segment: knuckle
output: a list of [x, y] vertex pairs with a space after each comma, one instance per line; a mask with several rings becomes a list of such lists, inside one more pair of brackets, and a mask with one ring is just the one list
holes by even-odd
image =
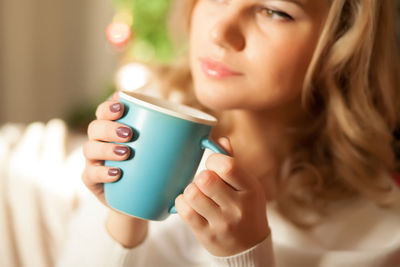
[[87, 166], [82, 174], [82, 179], [83, 183], [87, 186], [91, 186], [89, 185], [93, 184], [93, 171], [91, 170], [92, 168], [88, 166], [88, 168]]
[[107, 179], [108, 175], [107, 174], [107, 167], [101, 166], [90, 166], [89, 169], [88, 182], [91, 184], [95, 184], [104, 183]]
[[184, 194], [184, 196], [185, 200], [191, 203], [192, 202], [200, 196], [200, 192], [197, 187], [192, 184], [191, 184], [185, 189]]
[[99, 104], [96, 109], [95, 115], [97, 119], [101, 118], [102, 116], [102, 109], [104, 105], [104, 101], [103, 103]]
[[192, 221], [194, 220], [196, 215], [194, 210], [186, 203], [185, 202], [183, 199], [179, 199], [178, 201], [177, 199], [177, 205], [181, 207], [180, 210], [180, 215], [187, 221]]
[[237, 224], [241, 223], [244, 219], [245, 217], [244, 210], [241, 208], [237, 208], [234, 213], [232, 221], [236, 224]]
[[97, 167], [93, 167], [92, 173], [92, 181], [97, 183], [101, 181], [102, 180], [106, 180], [104, 179], [107, 175], [105, 171], [105, 168], [101, 166], [95, 166]]
[[95, 173], [93, 169], [93, 166], [89, 166], [87, 169], [86, 174], [86, 184], [93, 184]]
[[229, 158], [227, 159], [226, 159], [224, 164], [221, 167], [221, 171], [222, 175], [227, 176], [234, 176], [236, 174], [237, 170], [237, 165], [234, 161], [233, 158]]
[[212, 168], [215, 164], [216, 165], [215, 163], [219, 161], [219, 159], [218, 161], [220, 155], [213, 153], [215, 154], [211, 154], [206, 160], [205, 164], [207, 168], [208, 169]]
[[182, 210], [183, 210], [185, 205], [187, 205], [184, 202], [183, 196], [182, 194], [178, 196], [175, 200], [175, 205], [177, 209]]
[[222, 233], [220, 234], [228, 235], [232, 233], [233, 232], [233, 228], [234, 228], [232, 224], [230, 222], [226, 221], [221, 221], [218, 225], [218, 232]]
[[83, 146], [83, 147], [82, 151], [85, 158], [89, 158], [90, 156], [89, 152], [90, 150], [90, 141], [86, 141]]
[[187, 208], [189, 209], [185, 209], [184, 216], [185, 217], [187, 221], [191, 222], [195, 221], [197, 217], [196, 215], [197, 215], [195, 211], [191, 208]]
[[91, 138], [92, 140], [94, 129], [96, 126], [97, 121], [95, 120], [94, 120], [90, 122], [87, 129], [87, 134], [90, 140]]
[[199, 174], [199, 178], [196, 184], [203, 189], [208, 189], [214, 185], [216, 181], [215, 180], [213, 172], [208, 170], [204, 170]]
[[208, 235], [207, 238], [208, 243], [213, 244], [217, 243], [218, 241], [218, 235], [214, 233], [212, 233]]

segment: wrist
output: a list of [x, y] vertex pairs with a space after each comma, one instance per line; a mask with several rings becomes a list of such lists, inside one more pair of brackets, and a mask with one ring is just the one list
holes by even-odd
[[147, 235], [148, 231], [148, 221], [133, 217], [119, 212], [111, 209], [106, 219], [105, 226], [107, 231], [112, 238], [121, 244], [124, 248], [133, 248], [141, 244], [145, 239]]

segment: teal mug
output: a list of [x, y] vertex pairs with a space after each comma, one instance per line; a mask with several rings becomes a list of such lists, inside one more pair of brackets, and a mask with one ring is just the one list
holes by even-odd
[[128, 92], [119, 92], [120, 101], [125, 107], [124, 115], [117, 122], [124, 124], [133, 129], [134, 134], [131, 140], [122, 144], [130, 147], [131, 155], [126, 161], [105, 161], [105, 166], [121, 168], [121, 178], [116, 182], [104, 184], [104, 188], [106, 201], [110, 207], [128, 215], [148, 220], [162, 220], [172, 213], [176, 213], [174, 205], [175, 198], [179, 195], [192, 180], [196, 172], [205, 149], [209, 149], [217, 153], [227, 154], [218, 144], [210, 140], [209, 136], [213, 126], [217, 123], [216, 118], [208, 114], [193, 108], [143, 94]]

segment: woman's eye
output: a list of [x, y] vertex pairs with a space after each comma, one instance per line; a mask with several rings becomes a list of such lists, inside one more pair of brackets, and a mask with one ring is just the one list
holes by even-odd
[[273, 19], [286, 20], [293, 20], [293, 18], [289, 15], [286, 13], [282, 11], [274, 10], [264, 7], [260, 7], [259, 10], [262, 14], [263, 15]]

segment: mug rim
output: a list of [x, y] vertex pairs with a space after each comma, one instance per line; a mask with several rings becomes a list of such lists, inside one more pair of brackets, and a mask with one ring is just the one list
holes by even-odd
[[202, 111], [182, 104], [169, 101], [165, 99], [155, 97], [141, 93], [133, 92], [129, 92], [119, 91], [119, 96], [123, 98], [141, 106], [146, 107], [152, 110], [163, 113], [167, 115], [186, 120], [193, 122], [214, 126], [217, 124], [217, 119], [213, 116], [207, 113]]

